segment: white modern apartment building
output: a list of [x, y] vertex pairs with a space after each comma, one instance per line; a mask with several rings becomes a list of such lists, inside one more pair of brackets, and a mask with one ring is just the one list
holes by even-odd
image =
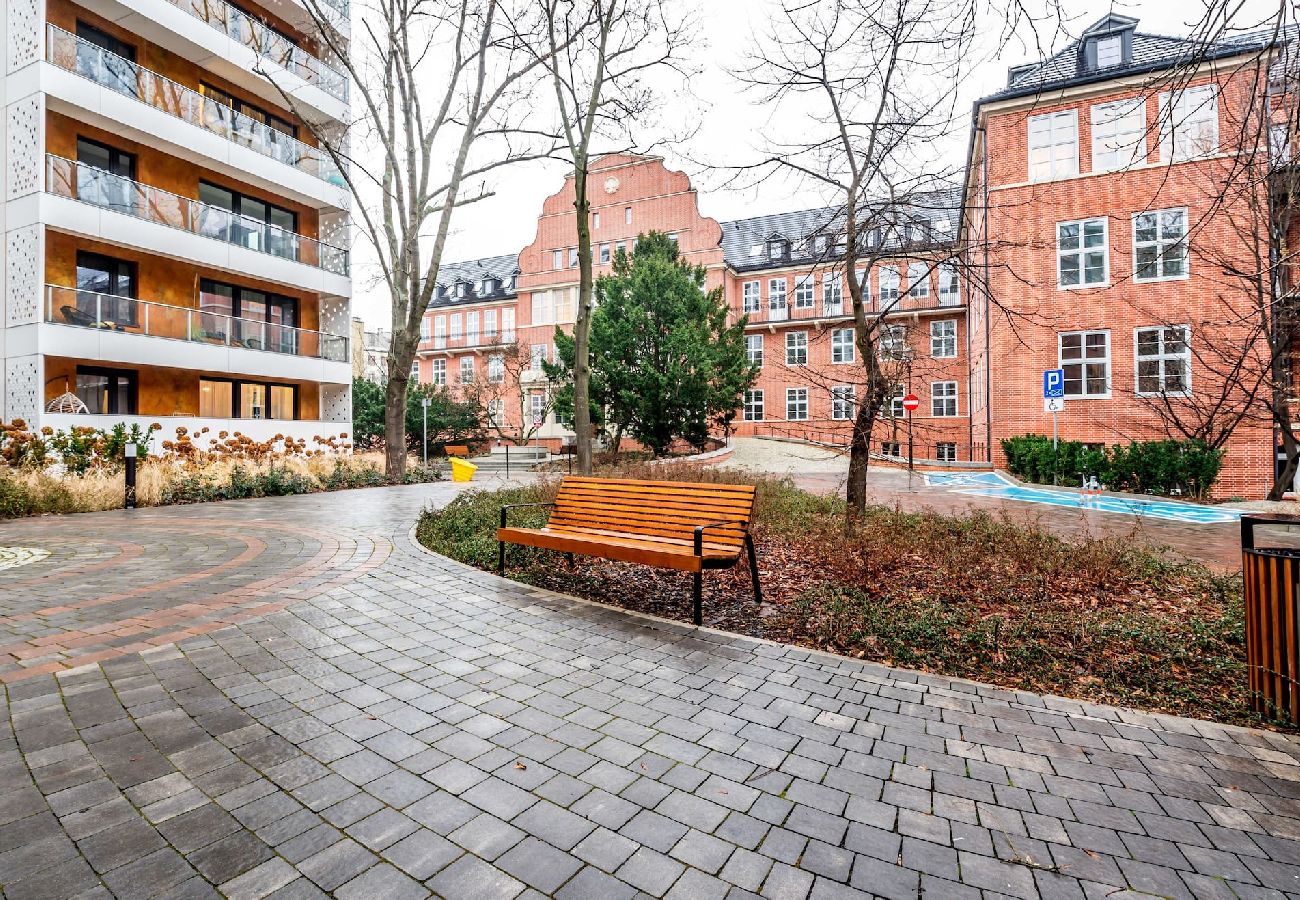
[[0, 6], [0, 169], [4, 182], [0, 202], [0, 420], [24, 419], [30, 427], [159, 423], [165, 439], [178, 427], [243, 433], [259, 441], [277, 434], [309, 438], [351, 430], [349, 192], [315, 134], [342, 135], [348, 107], [348, 82], [330, 48], [347, 48], [348, 0], [328, 0], [337, 13], [326, 41], [297, 0], [5, 0]]

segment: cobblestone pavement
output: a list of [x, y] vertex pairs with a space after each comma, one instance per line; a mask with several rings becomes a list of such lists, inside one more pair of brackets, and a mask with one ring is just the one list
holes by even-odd
[[919, 897], [1300, 897], [1300, 741], [1288, 737], [996, 689], [655, 621], [500, 580], [427, 553], [413, 544], [409, 529], [422, 502], [447, 500], [451, 484], [16, 522], [0, 525], [0, 546], [49, 549], [50, 557], [0, 572], [6, 660], [0, 731], [0, 893], [7, 900], [41, 897], [183, 897], [502, 898]]

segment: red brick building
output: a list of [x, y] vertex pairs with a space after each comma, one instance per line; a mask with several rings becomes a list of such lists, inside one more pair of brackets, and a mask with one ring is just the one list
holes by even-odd
[[[914, 421], [917, 458], [1001, 463], [1000, 438], [1030, 432], [1051, 433], [1040, 390], [1044, 369], [1064, 368], [1068, 396], [1059, 420], [1061, 437], [1103, 443], [1180, 435], [1170, 420], [1214, 404], [1217, 369], [1208, 351], [1247, 340], [1232, 321], [1243, 314], [1244, 292], [1228, 271], [1248, 268], [1264, 237], [1241, 226], [1248, 193], [1223, 190], [1242, 181], [1243, 140], [1267, 87], [1268, 42], [1244, 37], [1206, 49], [1184, 40], [1141, 34], [1132, 19], [1109, 14], [1063, 52], [1041, 63], [1011, 69], [1008, 88], [976, 103], [965, 184], [892, 207], [866, 238], [870, 270], [847, 274], [838, 262], [844, 245], [835, 210], [821, 208], [721, 222], [702, 216], [690, 181], [655, 158], [615, 154], [596, 162], [591, 177], [593, 254], [598, 276], [640, 234], [654, 229], [674, 236], [684, 258], [707, 269], [709, 287], [721, 286], [733, 314], [748, 316], [747, 347], [762, 373], [735, 420], [734, 433], [845, 439], [863, 374], [853, 344], [846, 277], [865, 277], [872, 310], [887, 310], [882, 352], [899, 396], [873, 434], [873, 450], [890, 456], [907, 452], [901, 397], [914, 392], [922, 403]], [[453, 385], [472, 381], [492, 397], [492, 415], [509, 432], [557, 445], [568, 432], [552, 413], [539, 359], [554, 358], [554, 329], [572, 327], [578, 279], [572, 179], [543, 204], [534, 241], [518, 253], [443, 266], [420, 351], [419, 380]], [[1220, 493], [1261, 497], [1272, 483], [1275, 439], [1267, 424], [1246, 420], [1230, 439]]]

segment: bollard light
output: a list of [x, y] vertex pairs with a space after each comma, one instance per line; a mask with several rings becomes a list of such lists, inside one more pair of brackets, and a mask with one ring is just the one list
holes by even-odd
[[125, 487], [124, 506], [127, 510], [136, 508], [136, 469], [138, 448], [134, 442], [129, 442], [124, 446], [125, 462]]

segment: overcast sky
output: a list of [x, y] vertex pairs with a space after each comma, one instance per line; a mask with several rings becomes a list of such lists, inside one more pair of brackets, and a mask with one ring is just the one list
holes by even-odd
[[[768, 182], [754, 189], [721, 188], [726, 167], [755, 159], [770, 111], [746, 100], [731, 72], [743, 64], [752, 46], [754, 33], [762, 33], [772, 0], [711, 0], [697, 5], [704, 38], [691, 49], [699, 74], [692, 79], [689, 97], [670, 97], [661, 113], [667, 119], [675, 113], [700, 122], [699, 129], [686, 144], [656, 149], [670, 167], [687, 171], [699, 192], [701, 213], [722, 220], [817, 206], [825, 199], [800, 185]], [[561, 187], [566, 167], [557, 161], [515, 166], [496, 177], [490, 185], [496, 196], [456, 211], [445, 259], [449, 262], [517, 252], [533, 240], [542, 201]], [[1038, 34], [1054, 52], [1110, 10], [1139, 19], [1139, 31], [1177, 35], [1186, 34], [1205, 13], [1202, 0], [1150, 0], [1146, 2], [1112, 3], [1099, 0], [1061, 0], [1068, 16], [1058, 29], [1055, 21], [1037, 23]], [[1015, 41], [981, 48], [978, 62], [962, 83], [964, 109], [974, 100], [1005, 85], [1007, 67], [1038, 59], [1039, 52], [1026, 28]], [[374, 286], [366, 261], [370, 254], [359, 242], [356, 252], [353, 313], [365, 320], [368, 329], [388, 324], [390, 314], [386, 288]], [[1277, 8], [1275, 0], [1243, 0], [1240, 27], [1248, 27]], [[947, 164], [959, 165], [966, 146], [965, 133], [935, 152], [948, 155]]]

